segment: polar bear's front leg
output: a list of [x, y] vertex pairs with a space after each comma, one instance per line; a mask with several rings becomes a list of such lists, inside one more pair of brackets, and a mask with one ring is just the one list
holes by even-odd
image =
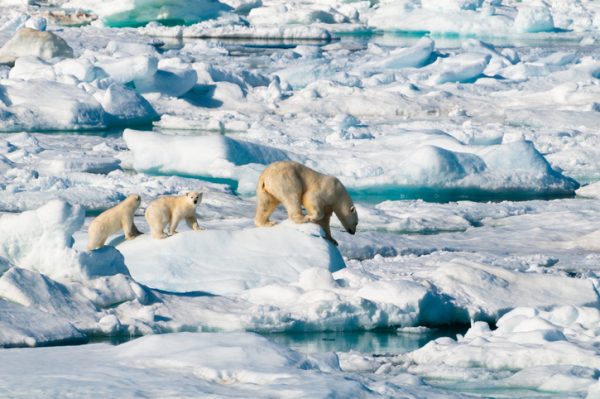
[[123, 222], [122, 224], [122, 228], [124, 232], [126, 240], [128, 240], [136, 238], [137, 236], [142, 234], [137, 228], [134, 223], [133, 218], [134, 217], [126, 217]]
[[181, 216], [177, 214], [174, 214], [172, 217], [170, 224], [169, 231], [169, 235], [173, 235], [178, 233], [177, 232], [176, 229], [181, 219]]
[[325, 238], [331, 241], [334, 245], [338, 246], [338, 242], [332, 237], [331, 233], [330, 224], [330, 220], [332, 213], [328, 212], [317, 224], [318, 224], [322, 227], [325, 232]]
[[195, 231], [200, 231], [205, 229], [201, 227], [200, 227], [198, 223], [195, 215], [191, 216], [185, 218], [186, 222], [190, 228], [194, 230]]

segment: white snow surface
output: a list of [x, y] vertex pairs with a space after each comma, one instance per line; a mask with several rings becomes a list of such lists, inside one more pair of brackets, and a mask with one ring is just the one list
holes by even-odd
[[158, 242], [147, 236], [119, 245], [118, 250], [122, 252], [132, 276], [138, 281], [151, 287], [175, 292], [200, 291], [221, 295], [234, 293], [271, 284], [296, 282], [302, 272], [311, 268], [322, 269], [329, 272], [336, 272], [346, 266], [339, 252], [331, 243], [324, 239], [324, 235], [319, 226], [311, 224], [297, 226], [292, 223], [271, 228], [258, 228], [235, 231], [216, 230], [218, 231], [186, 232]]

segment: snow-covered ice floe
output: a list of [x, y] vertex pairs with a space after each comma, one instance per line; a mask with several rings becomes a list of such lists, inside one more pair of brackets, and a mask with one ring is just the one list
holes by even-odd
[[[3, 351], [0, 371], [4, 377], [0, 383], [0, 388], [7, 396], [22, 392], [23, 386], [44, 386], [43, 394], [31, 394], [36, 397], [60, 395], [67, 389], [76, 396], [110, 396], [115, 395], [161, 397], [172, 395], [225, 397], [230, 396], [295, 398], [299, 397], [326, 398], [339, 395], [357, 398], [406, 395], [424, 397], [446, 397], [416, 380], [407, 380], [405, 384], [386, 384], [376, 376], [343, 373], [336, 354], [306, 355], [269, 341], [263, 337], [247, 333], [180, 333], [145, 337], [122, 345], [111, 347], [106, 344], [97, 344], [66, 348], [41, 348], [35, 352], [17, 349]], [[60, 379], [53, 373], [58, 367], [61, 371]], [[28, 369], [32, 361], [37, 365], [35, 370]]]
[[65, 8], [77, 8], [92, 11], [99, 16], [104, 24], [114, 27], [131, 26], [142, 26], [152, 21], [156, 21], [171, 24], [189, 24], [208, 19], [214, 18], [223, 12], [232, 8], [216, 0], [198, 0], [190, 1], [172, 0], [159, 2], [151, 0], [106, 1], [101, 3], [87, 0], [70, 0], [61, 5]]
[[[129, 148], [133, 153], [133, 166], [136, 170], [152, 173], [171, 174], [237, 180], [247, 190], [255, 185], [259, 175], [265, 165], [277, 161], [290, 159], [285, 151], [221, 135], [193, 136], [177, 136], [129, 130], [124, 131], [123, 137]], [[165, 151], [165, 147], [177, 152], [178, 156], [173, 158], [171, 151]]]
[[119, 245], [118, 250], [124, 254], [126, 264], [136, 280], [151, 287], [175, 292], [202, 291], [213, 294], [232, 294], [248, 289], [267, 285], [295, 282], [304, 270], [316, 268], [334, 273], [346, 266], [339, 252], [332, 243], [324, 239], [324, 235], [319, 226], [310, 224], [296, 226], [292, 222], [269, 229], [262, 228], [246, 229], [238, 231], [204, 231], [200, 233], [184, 232], [169, 239], [157, 242], [148, 236]]
[[597, 332], [600, 314], [597, 308], [583, 307], [559, 306], [543, 310], [527, 307], [514, 309], [498, 320], [497, 328], [493, 330], [484, 322], [474, 323], [464, 336], [459, 336], [457, 340], [440, 338], [415, 351], [403, 355], [380, 358], [363, 358], [342, 354], [340, 360], [342, 367], [350, 372], [361, 365], [363, 371], [368, 370], [375, 371], [379, 374], [402, 375], [407, 372], [425, 379], [432, 385], [467, 392], [520, 390], [521, 394], [527, 397], [545, 392], [560, 397], [578, 397], [595, 398], [598, 392], [597, 372], [600, 359], [597, 347]]
[[[155, 332], [215, 330], [294, 331], [341, 330], [399, 326], [440, 325], [478, 320], [495, 321], [512, 308], [534, 304], [540, 307], [563, 305], [583, 306], [597, 303], [594, 280], [512, 271], [460, 258], [427, 264], [418, 271], [381, 267], [384, 263], [377, 261], [346, 267], [336, 247], [320, 236], [318, 226], [290, 226], [232, 231], [183, 232], [158, 242], [144, 236], [132, 241], [90, 252], [80, 252], [74, 245], [73, 234], [83, 223], [83, 210], [55, 200], [38, 210], [0, 217], [0, 230], [6, 238], [0, 248], [3, 274], [0, 278], [0, 297], [33, 311], [48, 312], [49, 324], [30, 329], [5, 319], [9, 329], [19, 331], [4, 337], [4, 346], [59, 342], [99, 335], [145, 334]], [[23, 314], [24, 310], [14, 305], [6, 309]]]

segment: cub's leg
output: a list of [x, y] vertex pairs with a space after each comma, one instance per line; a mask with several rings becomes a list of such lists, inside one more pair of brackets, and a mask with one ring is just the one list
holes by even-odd
[[171, 220], [169, 230], [169, 235], [172, 235], [177, 234], [176, 228], [181, 220], [181, 215], [177, 213], [175, 213], [171, 215]]
[[136, 237], [141, 234], [137, 228], [134, 223], [133, 216], [134, 215], [127, 215], [124, 219], [121, 226], [124, 232], [126, 240], [134, 239]]
[[195, 215], [191, 216], [189, 216], [185, 218], [185, 220], [188, 226], [194, 230], [197, 231], [204, 230], [204, 228], [200, 227], [197, 221], [197, 219]]
[[87, 250], [93, 250], [104, 246], [106, 240], [108, 236], [102, 231], [93, 225], [91, 225], [89, 231], [88, 230], [89, 239], [87, 247]]
[[151, 205], [146, 211], [145, 216], [146, 219], [151, 231], [151, 236], [156, 239], [163, 239], [168, 236], [164, 233], [164, 228], [167, 222], [166, 217], [159, 213], [163, 210], [153, 208]]

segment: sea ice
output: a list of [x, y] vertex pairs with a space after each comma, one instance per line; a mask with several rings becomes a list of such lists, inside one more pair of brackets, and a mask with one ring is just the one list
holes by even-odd
[[[103, 344], [86, 345], [68, 348], [40, 348], [38, 352], [18, 350], [7, 350], [4, 354], [0, 372], [7, 377], [0, 382], [0, 390], [10, 395], [22, 392], [23, 386], [44, 386], [44, 393], [38, 397], [59, 395], [66, 389], [78, 396], [146, 395], [151, 396], [168, 396], [174, 394], [186, 396], [233, 396], [238, 395], [261, 398], [277, 397], [292, 398], [300, 396], [323, 399], [336, 395], [359, 398], [380, 397], [379, 391], [413, 394], [420, 391], [422, 395], [435, 394], [435, 390], [417, 384], [413, 387], [403, 388], [397, 386], [385, 388], [376, 379], [341, 373], [336, 354], [307, 355], [273, 343], [263, 337], [247, 333], [182, 333], [150, 336], [114, 347]], [[60, 378], [55, 378], [51, 370], [61, 369]], [[30, 370], [31, 361], [37, 364], [36, 370]]]
[[[276, 161], [289, 159], [288, 154], [281, 150], [220, 135], [214, 135], [190, 137], [186, 136], [172, 136], [155, 133], [135, 131], [127, 129], [123, 136], [129, 148], [133, 153], [134, 161], [133, 165], [136, 170], [154, 173], [169, 174], [178, 173], [184, 175], [231, 179], [237, 180], [246, 192], [255, 185], [263, 165]], [[178, 157], [173, 159], [165, 148], [177, 151]]]
[[322, 268], [331, 272], [342, 269], [345, 265], [340, 253], [330, 242], [324, 239], [324, 235], [319, 226], [310, 224], [296, 226], [292, 222], [271, 228], [256, 228], [237, 231], [211, 230], [199, 232], [183, 232], [171, 237], [158, 241], [147, 236], [143, 236], [135, 240], [120, 244], [118, 248], [124, 255], [126, 264], [136, 280], [151, 287], [175, 292], [202, 291], [212, 294], [233, 294], [251, 288], [272, 284], [290, 283], [296, 281], [303, 270], [310, 268]]
[[23, 28], [17, 31], [13, 37], [0, 48], [0, 64], [4, 63], [13, 64], [18, 57], [29, 55], [36, 56], [48, 60], [56, 57], [69, 58], [73, 58], [73, 50], [61, 37], [49, 31], [40, 31], [35, 29]]
[[113, 27], [141, 26], [151, 21], [158, 21], [170, 24], [189, 24], [208, 19], [214, 18], [223, 12], [227, 11], [231, 8], [216, 0], [195, 0], [191, 1], [171, 0], [167, 1], [145, 0], [129, 0], [125, 1], [117, 0], [107, 1], [100, 3], [88, 0], [71, 0], [61, 5], [65, 8], [78, 8], [92, 11], [99, 16], [105, 25]]
[[0, 80], [0, 93], [5, 96], [10, 106], [5, 108], [5, 113], [0, 113], [0, 131], [39, 130], [61, 130], [94, 129], [106, 127], [106, 113], [99, 102], [89, 94], [75, 86], [56, 82], [32, 80], [28, 81], [10, 80]]

